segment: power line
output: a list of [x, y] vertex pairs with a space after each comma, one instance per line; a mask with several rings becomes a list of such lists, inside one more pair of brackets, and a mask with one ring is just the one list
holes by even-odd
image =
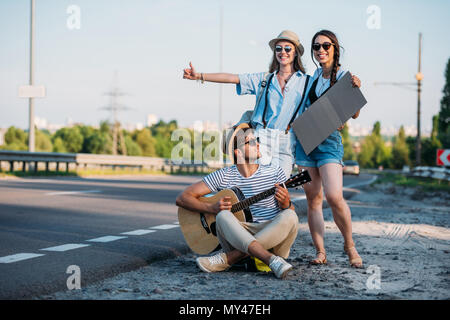
[[118, 140], [120, 140], [121, 153], [126, 156], [127, 152], [125, 142], [122, 130], [120, 130], [120, 123], [118, 117], [118, 113], [122, 111], [130, 110], [132, 109], [118, 102], [119, 98], [128, 95], [127, 93], [121, 91], [117, 85], [118, 79], [117, 71], [114, 71], [113, 84], [111, 90], [103, 94], [110, 97], [110, 101], [109, 105], [99, 108], [102, 110], [106, 110], [111, 112], [113, 120], [113, 131], [112, 135], [113, 137], [112, 152], [113, 156], [118, 154]]

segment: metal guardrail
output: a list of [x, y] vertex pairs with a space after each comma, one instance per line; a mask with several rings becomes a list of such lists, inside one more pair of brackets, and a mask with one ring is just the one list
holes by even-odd
[[435, 179], [442, 180], [450, 181], [450, 169], [442, 167], [443, 168], [435, 167], [417, 166], [419, 167], [414, 167], [408, 174], [412, 176], [421, 177], [426, 177]]
[[176, 172], [203, 172], [208, 169], [216, 169], [224, 166], [220, 162], [214, 163], [208, 163], [204, 162], [200, 164], [192, 163], [179, 163], [170, 159], [149, 157], [133, 156], [94, 154], [71, 153], [36, 152], [20, 151], [16, 151], [0, 150], [0, 171], [2, 167], [2, 162], [9, 162], [9, 171], [14, 171], [16, 163], [22, 164], [21, 171], [26, 171], [28, 164], [28, 170], [38, 171], [38, 163], [45, 163], [45, 171], [49, 171], [50, 164], [54, 163], [58, 172], [60, 168], [60, 164], [64, 163], [68, 173], [70, 164], [78, 169], [79, 166], [88, 167], [111, 167], [114, 169], [118, 167], [128, 167], [137, 168], [141, 170], [146, 168], [153, 170], [173, 173]]

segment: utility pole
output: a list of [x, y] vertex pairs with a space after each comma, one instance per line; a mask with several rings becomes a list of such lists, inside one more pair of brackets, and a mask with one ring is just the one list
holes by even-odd
[[[30, 69], [29, 86], [34, 86], [34, 52], [35, 30], [35, 0], [31, 0], [31, 10], [30, 15], [31, 13], [30, 22]], [[29, 97], [29, 131], [28, 152], [35, 152], [35, 139], [34, 116], [34, 97]]]
[[421, 55], [422, 37], [422, 33], [419, 33], [419, 40], [418, 63], [418, 71], [416, 75], [417, 85], [417, 98], [418, 96], [417, 103], [417, 126], [416, 149], [416, 166], [420, 166], [421, 162], [421, 128], [420, 124], [421, 124], [420, 118], [421, 114], [421, 82], [423, 79], [423, 75], [421, 72]]
[[[223, 72], [223, 5], [221, 1], [220, 6], [220, 17], [219, 22], [220, 20], [220, 24], [219, 28], [220, 28], [219, 34], [220, 32], [219, 39], [220, 42], [219, 47], [219, 54], [220, 58], [219, 65], [219, 72]], [[222, 131], [222, 103], [223, 85], [219, 83], [219, 121], [218, 125], [219, 133], [223, 132]]]
[[406, 82], [375, 82], [374, 85], [392, 85], [404, 87], [412, 86], [416, 86], [417, 96], [417, 124], [416, 147], [416, 166], [420, 166], [421, 162], [421, 123], [420, 119], [421, 115], [421, 91], [422, 81], [424, 77], [421, 71], [422, 37], [422, 33], [419, 33], [419, 37], [418, 60], [418, 71], [415, 76], [417, 83], [411, 82], [412, 83]]

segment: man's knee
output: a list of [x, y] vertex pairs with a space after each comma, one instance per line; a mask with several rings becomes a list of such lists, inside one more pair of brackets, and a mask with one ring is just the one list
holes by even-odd
[[294, 210], [288, 209], [287, 209], [281, 212], [281, 219], [282, 223], [289, 227], [293, 227], [294, 225], [296, 228], [299, 222], [297, 214]]
[[216, 216], [216, 224], [217, 226], [222, 225], [229, 219], [235, 216], [230, 212], [232, 211], [226, 210], [221, 210]]

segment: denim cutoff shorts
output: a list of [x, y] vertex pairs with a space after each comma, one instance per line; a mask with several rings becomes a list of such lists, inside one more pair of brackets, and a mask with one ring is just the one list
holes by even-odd
[[339, 164], [343, 166], [343, 162], [342, 159], [344, 154], [344, 150], [342, 140], [340, 133], [336, 130], [325, 140], [319, 145], [307, 156], [298, 140], [296, 144], [295, 157], [296, 158], [295, 163], [298, 165], [308, 167], [316, 167], [318, 168], [325, 164], [330, 163], [335, 163]]

